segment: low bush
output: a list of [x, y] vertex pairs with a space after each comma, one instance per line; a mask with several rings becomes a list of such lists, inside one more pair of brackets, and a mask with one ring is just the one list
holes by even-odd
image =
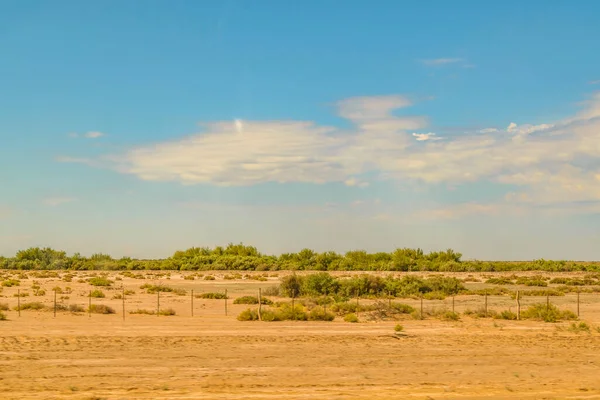
[[447, 297], [446, 296], [443, 292], [438, 291], [434, 291], [432, 292], [428, 292], [423, 295], [423, 298], [427, 300], [443, 300]]
[[335, 315], [331, 312], [327, 312], [323, 307], [319, 306], [318, 306], [314, 308], [308, 313], [308, 320], [317, 321], [332, 321], [335, 319]]
[[[233, 304], [258, 304], [258, 297], [256, 296], [244, 296], [234, 300]], [[261, 303], [264, 305], [271, 305], [274, 303], [269, 299], [261, 296]]]
[[556, 306], [552, 304], [546, 305], [548, 304], [539, 303], [531, 306], [521, 313], [521, 319], [531, 319], [538, 320], [546, 322], [556, 322], [560, 320], [576, 320], [577, 318], [576, 314], [568, 310], [561, 310]]
[[460, 316], [458, 313], [450, 311], [444, 311], [438, 315], [438, 319], [439, 318], [444, 321], [458, 321], [460, 320]]
[[485, 283], [489, 284], [502, 285], [509, 285], [513, 284], [513, 281], [505, 277], [499, 277], [495, 278], [490, 278], [485, 281]]
[[192, 275], [186, 275], [188, 276], [184, 276], [184, 280], [195, 280], [195, 277]]
[[9, 279], [2, 281], [2, 287], [7, 287], [20, 286], [20, 281], [15, 279]]
[[88, 309], [88, 311], [92, 313], [103, 314], [115, 314], [115, 310], [111, 307], [106, 305], [100, 304], [92, 304]]
[[215, 292], [206, 292], [208, 293], [196, 294], [195, 296], [196, 298], [209, 299], [225, 299], [229, 298], [223, 293]]
[[512, 320], [517, 320], [518, 317], [517, 314], [509, 310], [504, 310], [499, 313], [495, 314], [494, 317], [495, 319]]
[[62, 288], [58, 286], [57, 286], [53, 288], [52, 291], [57, 293], [58, 294], [62, 294], [63, 292]]
[[575, 333], [585, 332], [590, 333], [590, 327], [587, 323], [582, 321], [578, 324], [574, 322], [570, 324], [569, 330]]
[[9, 309], [9, 305], [6, 303], [0, 303], [0, 311], [8, 311]]
[[105, 294], [100, 290], [96, 289], [96, 290], [91, 291], [89, 296], [93, 298], [105, 298]]
[[129, 295], [134, 295], [135, 293], [135, 291], [131, 290], [125, 290], [124, 293], [126, 296]]
[[21, 292], [19, 293], [15, 293], [14, 292], [13, 297], [29, 297], [29, 293], [27, 292]]
[[166, 308], [168, 309], [160, 309], [158, 314], [162, 316], [174, 316], [176, 315], [176, 311], [175, 310], [171, 308]]
[[158, 292], [172, 292], [175, 290], [174, 289], [168, 286], [160, 284], [158, 285], [154, 285], [147, 283], [140, 286], [140, 289], [146, 289], [146, 293], [151, 294], [155, 294]]
[[402, 303], [392, 302], [391, 305], [391, 311], [396, 313], [405, 314], [410, 314], [414, 312], [414, 308], [412, 306]]
[[207, 275], [202, 279], [207, 280], [215, 280], [216, 278], [214, 276], [210, 275]]
[[247, 309], [238, 315], [237, 319], [240, 321], [251, 321], [258, 320], [258, 314], [257, 310], [249, 309]]
[[68, 306], [68, 310], [73, 313], [80, 313], [85, 312], [85, 308], [82, 306], [75, 304], [71, 304]]
[[101, 277], [93, 277], [89, 279], [88, 278], [88, 283], [94, 286], [100, 286], [107, 287], [112, 285], [113, 281], [112, 281], [105, 277], [99, 276]]
[[155, 315], [156, 313], [155, 311], [151, 310], [142, 309], [139, 309], [135, 310], [129, 311], [129, 314], [140, 314], [151, 315]]
[[403, 332], [404, 330], [404, 329], [403, 325], [399, 324], [398, 324], [394, 327], [394, 331], [397, 333]]
[[22, 310], [31, 310], [36, 311], [43, 310], [47, 307], [45, 305], [39, 302], [30, 302], [28, 303], [22, 303], [19, 308], [19, 306], [14, 306], [14, 310], [18, 311], [19, 309]]
[[489, 310], [488, 308], [487, 312], [484, 307], [479, 307], [478, 309], [472, 310], [468, 309], [464, 311], [464, 315], [470, 316], [474, 318], [493, 318], [496, 316], [497, 312], [493, 310]]
[[263, 294], [266, 296], [273, 296], [277, 297], [280, 295], [280, 291], [278, 286], [272, 286], [268, 287], [263, 290]]
[[353, 313], [349, 313], [344, 316], [344, 321], [347, 322], [351, 323], [355, 323], [359, 322], [357, 315]]
[[4, 313], [0, 311], [0, 321], [4, 321], [8, 319], [7, 318], [6, 314], [4, 314]]

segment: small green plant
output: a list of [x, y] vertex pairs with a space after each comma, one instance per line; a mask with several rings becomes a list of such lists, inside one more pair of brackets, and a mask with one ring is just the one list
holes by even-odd
[[531, 306], [520, 314], [523, 319], [529, 319], [540, 320], [546, 322], [556, 322], [560, 320], [576, 320], [577, 316], [572, 312], [568, 310], [561, 310], [553, 304], [548, 304], [539, 303]]
[[195, 295], [196, 298], [209, 299], [224, 299], [228, 298], [224, 293], [212, 292], [206, 292], [208, 293], [204, 293]]
[[15, 279], [7, 279], [2, 282], [2, 286], [5, 287], [21, 286], [20, 285], [20, 281]]
[[101, 290], [97, 289], [90, 292], [90, 297], [95, 298], [104, 298], [105, 296], [105, 295]]
[[268, 287], [263, 290], [263, 294], [266, 296], [273, 296], [277, 297], [280, 295], [280, 291], [278, 286], [272, 286]]
[[517, 320], [517, 314], [509, 310], [504, 310], [499, 313], [495, 314], [494, 317], [495, 319], [512, 320]]
[[112, 298], [112, 299], [119, 300], [117, 299], [122, 299], [123, 297], [121, 293], [117, 293], [113, 295]]
[[31, 310], [36, 311], [43, 310], [46, 308], [42, 303], [38, 302], [30, 302], [28, 303], [22, 303], [19, 308], [19, 306], [14, 307], [15, 312], [16, 311], [21, 310]]
[[0, 321], [3, 321], [7, 320], [6, 314], [4, 314], [4, 313], [0, 311]]
[[38, 289], [34, 291], [34, 296], [40, 296], [38, 297], [45, 296], [46, 292], [44, 289]]
[[442, 313], [439, 316], [440, 319], [446, 321], [458, 321], [460, 320], [460, 316], [458, 313], [450, 311], [446, 311]]
[[134, 295], [135, 293], [135, 291], [131, 290], [125, 290], [124, 293], [126, 296], [129, 295]]
[[101, 277], [95, 277], [88, 279], [89, 284], [93, 285], [94, 286], [100, 286], [107, 287], [112, 285], [113, 281], [112, 281], [105, 277], [99, 276]]
[[171, 308], [166, 308], [168, 309], [160, 309], [158, 314], [162, 316], [174, 316], [176, 315], [176, 311], [175, 310]]
[[[233, 304], [258, 304], [258, 297], [256, 296], [244, 296], [238, 298], [234, 300]], [[261, 303], [264, 305], [272, 305], [273, 303], [272, 301], [267, 298], [261, 296]]]
[[238, 315], [237, 319], [240, 321], [254, 321], [259, 319], [257, 310], [249, 309], [247, 309]]
[[58, 294], [62, 294], [63, 292], [62, 288], [61, 288], [57, 286], [53, 288], [52, 291], [57, 293]]
[[575, 333], [585, 332], [590, 333], [590, 327], [587, 323], [582, 321], [578, 324], [575, 322], [571, 323], [569, 330]]
[[14, 292], [13, 297], [29, 297], [29, 293], [27, 292], [21, 292], [19, 293], [15, 293]]
[[216, 278], [214, 276], [210, 275], [205, 275], [207, 276], [204, 276], [203, 280], [215, 280]]
[[136, 310], [129, 311], [129, 314], [141, 314], [150, 315], [154, 315], [157, 313], [154, 311], [143, 309], [138, 309]]
[[335, 319], [335, 315], [333, 313], [326, 311], [323, 307], [319, 306], [317, 306], [312, 309], [308, 314], [308, 320], [317, 321], [332, 321]]
[[446, 294], [444, 292], [438, 291], [434, 291], [426, 293], [423, 296], [424, 299], [429, 300], [443, 300], [446, 298]]
[[115, 314], [115, 310], [111, 307], [106, 305], [98, 304], [92, 304], [88, 309], [88, 311], [92, 313], [103, 314]]
[[8, 311], [9, 309], [9, 305], [6, 303], [0, 303], [0, 311]]
[[489, 284], [502, 285], [509, 285], [513, 284], [513, 281], [511, 279], [504, 277], [498, 277], [496, 278], [491, 278], [486, 280], [485, 283]]
[[400, 333], [404, 331], [404, 326], [400, 324], [398, 324], [394, 327], [394, 331], [397, 333]]
[[355, 323], [359, 322], [358, 317], [353, 313], [349, 313], [344, 316], [344, 321], [347, 322], [351, 323]]
[[186, 275], [188, 276], [184, 276], [184, 280], [195, 280], [195, 277], [192, 275]]

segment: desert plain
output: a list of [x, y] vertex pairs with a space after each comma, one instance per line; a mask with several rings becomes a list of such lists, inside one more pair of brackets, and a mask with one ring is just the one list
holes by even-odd
[[[464, 310], [482, 307], [483, 296], [467, 296], [425, 301], [424, 310], [454, 308], [462, 316], [456, 322], [436, 318], [414, 319], [407, 315], [396, 318], [379, 319], [359, 314], [359, 323], [349, 323], [339, 316], [333, 321], [238, 321], [240, 312], [257, 305], [234, 304], [234, 299], [276, 286], [286, 272], [248, 273], [217, 271], [199, 273], [136, 271], [128, 276], [115, 272], [105, 274], [114, 283], [108, 287], [93, 287], [86, 280], [97, 272], [62, 272], [46, 277], [42, 271], [4, 272], [8, 276], [12, 273], [20, 285], [2, 287], [0, 304], [5, 304], [7, 320], [0, 321], [0, 399], [8, 399], [304, 399], [600, 399], [600, 293], [580, 293], [580, 322], [585, 322], [589, 330], [573, 330], [571, 320], [552, 323], [529, 320], [505, 320], [464, 315]], [[108, 305], [115, 314], [88, 314], [89, 291], [97, 289], [104, 293], [105, 298], [92, 298], [93, 304]], [[487, 296], [489, 310], [515, 310], [515, 300], [507, 296]], [[568, 293], [564, 296], [550, 298], [551, 303], [576, 313], [577, 293]], [[149, 283], [178, 288], [179, 292], [148, 293], [139, 287]], [[464, 285], [471, 288], [485, 287], [484, 278], [503, 274], [476, 274]], [[176, 315], [132, 314], [136, 310], [156, 311], [158, 300], [160, 309], [172, 309]], [[15, 311], [18, 303], [41, 302], [46, 309]], [[194, 298], [206, 292], [223, 293], [227, 289], [229, 300]], [[545, 297], [524, 297], [521, 306], [547, 301]], [[420, 300], [409, 298], [394, 300], [420, 308]], [[87, 311], [74, 313], [63, 309], [72, 303]], [[57, 303], [62, 305], [54, 315], [54, 290], [58, 286]], [[579, 276], [583, 273], [543, 274], [553, 276]], [[399, 323], [405, 328], [399, 333], [393, 329]], [[443, 274], [465, 278], [467, 274]], [[23, 292], [29, 293], [26, 297], [14, 297]], [[376, 301], [364, 298], [361, 303]], [[119, 297], [126, 290], [125, 300]]]

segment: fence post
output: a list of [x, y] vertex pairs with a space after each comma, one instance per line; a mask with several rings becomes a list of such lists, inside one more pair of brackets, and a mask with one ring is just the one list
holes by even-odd
[[225, 289], [225, 301], [224, 299], [225, 303], [225, 315], [226, 317], [228, 313], [227, 310], [227, 289]]
[[388, 308], [391, 309], [391, 301], [392, 303], [391, 291], [388, 291]]
[[123, 320], [125, 320], [125, 299], [124, 286], [122, 286], [122, 308]]
[[484, 305], [485, 311], [485, 316], [487, 319], [488, 313], [488, 300], [487, 296], [488, 298], [487, 290], [484, 295], [485, 301], [485, 307]]
[[194, 314], [194, 291], [192, 288], [191, 293], [191, 315], [193, 318]]
[[547, 292], [546, 299], [546, 310], [548, 313], [549, 309], [549, 304], [550, 306], [549, 299], [549, 295]]
[[91, 307], [92, 303], [91, 301], [92, 297], [91, 295], [92, 291], [90, 289], [89, 293], [88, 310], [88, 317], [92, 318], [91, 317]]
[[262, 320], [262, 303], [261, 288], [259, 288], [258, 291], [258, 317], [261, 322]]
[[56, 317], [57, 303], [57, 291], [55, 288], [54, 293], [54, 317]]
[[580, 313], [580, 291], [578, 287], [577, 292], [577, 315], [579, 319]]
[[421, 293], [420, 302], [420, 318], [421, 320], [424, 319], [423, 310], [423, 296]]
[[452, 311], [454, 314], [455, 310], [455, 296], [452, 296]]
[[158, 290], [157, 293], [157, 317], [159, 316], [160, 310], [160, 290]]
[[356, 311], [356, 315], [358, 319], [359, 315], [359, 293], [357, 290], [356, 297], [357, 295], [356, 300], [356, 306], [357, 304]]
[[521, 318], [521, 311], [520, 296], [520, 292], [518, 289], [516, 293], [517, 311], [517, 320], [520, 320]]
[[293, 292], [292, 297], [292, 320], [296, 321], [295, 320], [295, 295]]
[[20, 289], [18, 289], [18, 308], [17, 306], [18, 311], [18, 315], [19, 317], [21, 316], [20, 299]]

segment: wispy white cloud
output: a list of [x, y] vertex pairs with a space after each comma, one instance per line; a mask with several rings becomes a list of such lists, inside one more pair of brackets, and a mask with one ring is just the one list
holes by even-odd
[[596, 85], [596, 84], [600, 84], [600, 80], [592, 80], [594, 81], [590, 81], [589, 84]]
[[435, 140], [439, 140], [443, 139], [441, 137], [437, 137], [435, 133], [429, 132], [431, 133], [421, 133], [423, 134], [417, 133], [412, 133], [412, 137], [413, 135], [415, 137], [417, 141], [426, 141]]
[[73, 132], [68, 134], [68, 136], [72, 138], [76, 138], [81, 137], [91, 139], [96, 139], [106, 135], [105, 134], [101, 132], [97, 131], [91, 131], [81, 134]]
[[[437, 140], [435, 135], [410, 133], [427, 126], [427, 118], [420, 116], [394, 116], [393, 109], [411, 106], [411, 101], [402, 96], [357, 97], [337, 102], [338, 114], [353, 123], [351, 130], [322, 125], [307, 121], [220, 121], [204, 123], [205, 131], [185, 138], [151, 144], [131, 149], [122, 154], [114, 154], [99, 160], [63, 157], [59, 161], [101, 165], [151, 181], [178, 181], [185, 184], [250, 185], [266, 182], [302, 182], [320, 184], [338, 181], [349, 186], [365, 187], [373, 179], [384, 179], [421, 185], [440, 183], [453, 186], [468, 182], [488, 181], [500, 185], [512, 185], [500, 211], [519, 205], [524, 207], [533, 204], [564, 204], [576, 201], [600, 201], [600, 92], [582, 104], [582, 109], [572, 117], [541, 124], [518, 124], [511, 122], [505, 129], [489, 128]], [[464, 216], [472, 210], [491, 210], [470, 204], [457, 213]]]
[[421, 60], [421, 61], [424, 65], [431, 66], [439, 66], [443, 65], [459, 63], [465, 61], [461, 58], [438, 58], [436, 59], [429, 59]]
[[77, 199], [72, 197], [49, 197], [42, 200], [42, 203], [47, 206], [54, 207], [67, 203], [77, 201]]

